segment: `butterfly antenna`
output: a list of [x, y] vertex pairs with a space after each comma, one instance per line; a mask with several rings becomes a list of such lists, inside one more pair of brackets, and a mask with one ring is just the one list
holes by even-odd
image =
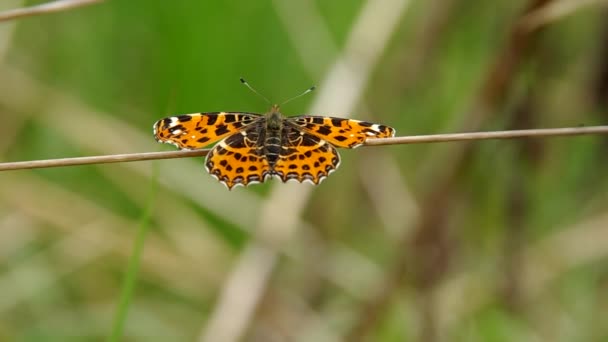
[[305, 95], [315, 90], [316, 88], [316, 86], [312, 86], [300, 94], [289, 99], [281, 103], [281, 106], [289, 102]]
[[254, 89], [244, 78], [240, 78], [241, 83], [243, 84], [253, 92], [257, 95], [263, 99], [269, 104], [271, 104], [271, 101], [270, 101], [264, 96]]

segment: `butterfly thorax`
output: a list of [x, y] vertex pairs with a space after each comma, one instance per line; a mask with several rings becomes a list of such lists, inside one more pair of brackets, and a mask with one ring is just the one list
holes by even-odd
[[264, 140], [264, 148], [263, 152], [266, 157], [271, 168], [275, 165], [281, 152], [281, 148], [282, 138], [281, 134], [283, 126], [283, 115], [280, 113], [278, 105], [274, 105], [269, 113], [266, 114], [266, 130]]

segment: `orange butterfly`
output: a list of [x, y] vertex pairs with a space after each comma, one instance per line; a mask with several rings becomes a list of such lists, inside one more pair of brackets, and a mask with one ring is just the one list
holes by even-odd
[[181, 149], [198, 149], [219, 141], [207, 155], [205, 165], [208, 172], [230, 189], [235, 186], [261, 183], [274, 174], [283, 181], [294, 180], [301, 182], [308, 181], [317, 185], [340, 165], [340, 157], [335, 147], [354, 148], [360, 146], [368, 138], [381, 138], [394, 136], [395, 130], [388, 126], [344, 118], [305, 115], [285, 118], [279, 111], [279, 105], [273, 105], [269, 113], [264, 115], [240, 112], [196, 113], [163, 118], [154, 124], [154, 134], [157, 141], [172, 144]]
[[[306, 115], [291, 117], [285, 117], [280, 113], [278, 105], [273, 105], [270, 111], [264, 115], [242, 112], [221, 112], [188, 114], [164, 118], [156, 122], [153, 127], [156, 140], [162, 143], [170, 143], [181, 149], [198, 149], [219, 141], [207, 155], [205, 165], [208, 172], [231, 190], [234, 186], [261, 183], [271, 176], [276, 176], [284, 182], [291, 180], [318, 184], [339, 166], [340, 158], [335, 147], [354, 148], [364, 143], [367, 138], [394, 137], [395, 130], [387, 126], [349, 119], [331, 117]], [[241, 78], [242, 83], [269, 103], [269, 101]], [[311, 92], [316, 87], [312, 87], [301, 94], [283, 103], [285, 103]]]

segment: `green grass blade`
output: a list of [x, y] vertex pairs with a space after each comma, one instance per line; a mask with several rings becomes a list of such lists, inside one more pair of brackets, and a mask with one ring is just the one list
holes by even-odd
[[121, 296], [113, 324], [112, 333], [107, 341], [114, 342], [119, 341], [123, 333], [129, 307], [135, 289], [145, 238], [149, 227], [149, 223], [158, 190], [158, 166], [154, 163], [153, 172], [151, 179], [151, 188], [148, 203], [140, 219], [133, 247], [133, 252], [128, 264], [127, 272], [123, 281]]

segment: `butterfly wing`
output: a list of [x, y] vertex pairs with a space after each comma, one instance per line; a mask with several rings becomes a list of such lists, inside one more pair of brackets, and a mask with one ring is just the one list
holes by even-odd
[[225, 137], [238, 132], [247, 126], [263, 118], [263, 116], [253, 113], [225, 112], [219, 112], [217, 113], [198, 113], [167, 117], [156, 122], [153, 127], [156, 140], [162, 143], [167, 143], [172, 144], [181, 149], [199, 149], [220, 140]]
[[302, 115], [304, 116], [287, 117], [287, 121], [295, 125], [306, 132], [319, 137], [337, 147], [354, 148], [361, 145], [369, 138], [378, 138], [393, 137], [395, 134], [395, 129], [388, 126], [350, 119], [332, 117], [314, 116]]
[[208, 154], [206, 158], [205, 166], [208, 172], [219, 181], [231, 189], [235, 186], [241, 185], [246, 186], [251, 184], [264, 182], [267, 176], [271, 174], [271, 169], [267, 160], [263, 153], [263, 146], [264, 120], [258, 122], [249, 126], [243, 130], [232, 135], [219, 142]]
[[282, 148], [277, 161], [273, 169], [272, 173], [276, 175], [284, 182], [291, 180], [302, 182], [306, 181], [318, 184], [338, 167], [340, 162], [340, 157], [336, 149], [330, 144], [318, 136], [306, 132], [288, 124], [285, 124], [282, 130]]

